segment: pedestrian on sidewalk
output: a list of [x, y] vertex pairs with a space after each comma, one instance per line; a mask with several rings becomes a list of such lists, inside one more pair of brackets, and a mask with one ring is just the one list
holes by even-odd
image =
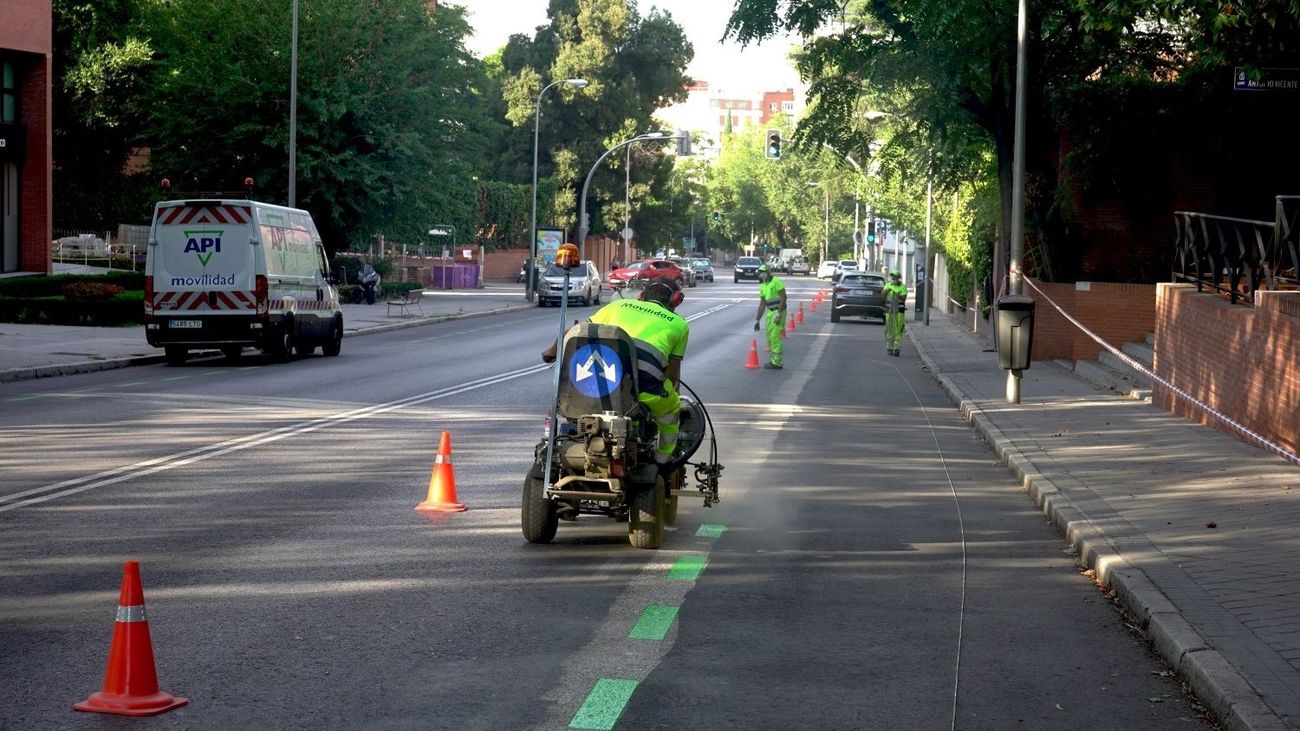
[[885, 328], [885, 333], [888, 355], [899, 356], [904, 327], [907, 287], [901, 283], [901, 271], [895, 267], [890, 273], [890, 280], [883, 289], [886, 303]]
[[760, 301], [753, 330], [758, 331], [766, 312], [766, 337], [770, 355], [769, 362], [762, 366], [767, 369], [783, 369], [783, 345], [782, 334], [784, 330], [787, 301], [785, 286], [782, 280], [774, 275], [767, 264], [763, 264], [758, 267]]

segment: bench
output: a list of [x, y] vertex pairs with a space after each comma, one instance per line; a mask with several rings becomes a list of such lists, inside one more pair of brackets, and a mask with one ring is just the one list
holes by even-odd
[[421, 303], [422, 293], [422, 289], [414, 289], [406, 291], [401, 298], [387, 300], [386, 303], [388, 307], [388, 316], [392, 317], [394, 308], [397, 308], [399, 316], [404, 316], [408, 315], [411, 308], [417, 309], [422, 317], [424, 314]]

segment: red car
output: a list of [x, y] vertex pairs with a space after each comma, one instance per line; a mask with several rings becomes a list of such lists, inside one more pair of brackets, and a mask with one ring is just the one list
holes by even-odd
[[671, 261], [659, 259], [647, 259], [632, 263], [625, 267], [611, 272], [608, 279], [608, 285], [610, 289], [620, 289], [624, 287], [629, 279], [635, 278], [648, 279], [663, 279], [675, 282], [679, 288], [684, 287], [685, 275], [678, 265]]

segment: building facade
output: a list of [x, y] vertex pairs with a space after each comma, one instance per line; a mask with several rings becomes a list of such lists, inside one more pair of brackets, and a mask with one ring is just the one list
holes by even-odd
[[52, 16], [50, 0], [7, 0], [0, 32], [0, 275], [23, 272], [49, 274], [52, 270], [51, 254], [52, 222], [52, 144], [51, 89]]

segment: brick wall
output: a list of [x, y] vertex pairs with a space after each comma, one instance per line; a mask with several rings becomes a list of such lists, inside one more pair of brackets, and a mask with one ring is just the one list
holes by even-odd
[[16, 65], [22, 75], [20, 94], [20, 118], [26, 130], [27, 147], [20, 174], [20, 268], [26, 272], [52, 273], [52, 176], [50, 56], [26, 55]]
[[[1196, 292], [1194, 284], [1156, 284], [1156, 331], [1155, 372], [1161, 378], [1269, 440], [1294, 452], [1300, 444], [1300, 430], [1295, 415], [1300, 412], [1300, 375], [1294, 368], [1296, 354], [1300, 352], [1300, 292], [1258, 292], [1255, 308], [1230, 304], [1220, 296]], [[1202, 410], [1158, 382], [1153, 385], [1153, 402], [1161, 407], [1201, 423], [1224, 427]]]
[[1046, 300], [1051, 300], [1103, 340], [1117, 347], [1129, 341], [1141, 342], [1155, 327], [1155, 286], [1149, 285], [1105, 283], [1097, 282], [1061, 283], [1034, 283], [1043, 294], [1026, 285], [1026, 292], [1036, 300], [1032, 359], [1037, 360], [1094, 360], [1103, 348], [1071, 323]]

